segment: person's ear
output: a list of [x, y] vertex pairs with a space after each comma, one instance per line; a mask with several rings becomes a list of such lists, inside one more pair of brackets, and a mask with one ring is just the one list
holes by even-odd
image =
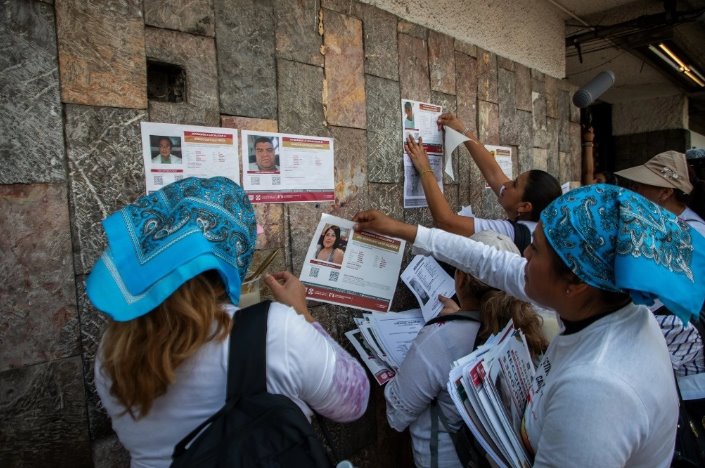
[[527, 201], [523, 201], [518, 203], [516, 208], [517, 216], [518, 218], [522, 218], [531, 213], [533, 209], [532, 203]]
[[572, 282], [567, 285], [565, 291], [565, 296], [572, 296], [579, 295], [585, 292], [590, 286], [584, 282], [581, 281], [577, 282]]
[[662, 187], [659, 192], [658, 199], [660, 203], [664, 203], [665, 202], [674, 195], [674, 189], [669, 187]]

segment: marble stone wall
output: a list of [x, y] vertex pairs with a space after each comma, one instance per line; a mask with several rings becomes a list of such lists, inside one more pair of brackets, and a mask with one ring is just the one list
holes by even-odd
[[[328, 136], [335, 138], [335, 202], [330, 204], [257, 205], [257, 217], [265, 232], [258, 240], [254, 266], [276, 248], [281, 252], [274, 267], [298, 273], [313, 229], [321, 212], [349, 218], [362, 208], [377, 208], [405, 221], [431, 225], [428, 209], [404, 210], [400, 98], [430, 101], [457, 113], [484, 143], [512, 146], [515, 173], [534, 167], [545, 169], [563, 180], [579, 180], [579, 115], [568, 99], [572, 87], [565, 82], [432, 29], [405, 21], [372, 5], [352, 0], [121, 0], [111, 2], [0, 0], [0, 95], [0, 208], [3, 214], [0, 241], [0, 466], [129, 466], [129, 457], [117, 440], [95, 393], [93, 371], [95, 354], [106, 320], [86, 299], [84, 279], [105, 246], [100, 220], [145, 191], [139, 127], [141, 121], [160, 121]], [[388, 429], [382, 389], [374, 386], [367, 414], [356, 423], [330, 425], [338, 452], [360, 466], [410, 466], [411, 458], [408, 436]], [[444, 179], [444, 190], [454, 210], [471, 203], [478, 216], [501, 216], [501, 211], [465, 148], [455, 153], [456, 180]], [[176, 64], [187, 74], [184, 103], [154, 102], [147, 97], [147, 60]], [[353, 327], [352, 317], [360, 312], [341, 307], [312, 303], [312, 314], [349, 350], [343, 333]], [[412, 295], [402, 286], [397, 289], [393, 308], [400, 311], [413, 305]]]

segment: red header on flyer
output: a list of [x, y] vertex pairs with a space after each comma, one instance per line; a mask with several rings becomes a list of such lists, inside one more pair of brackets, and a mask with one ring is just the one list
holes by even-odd
[[339, 304], [352, 306], [372, 310], [376, 310], [382, 312], [387, 312], [389, 307], [389, 301], [381, 299], [377, 299], [369, 297], [364, 297], [349, 293], [337, 291], [313, 285], [306, 284], [306, 297], [312, 300], [318, 300], [332, 302]]

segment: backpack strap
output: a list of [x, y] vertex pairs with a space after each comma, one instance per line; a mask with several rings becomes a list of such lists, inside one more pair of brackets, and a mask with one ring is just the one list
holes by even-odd
[[447, 321], [460, 320], [465, 320], [472, 321], [481, 322], [481, 317], [479, 311], [460, 311], [447, 315], [440, 315], [435, 317], [427, 322], [424, 326], [426, 326], [437, 323], [443, 323]]
[[243, 309], [238, 310], [233, 317], [233, 324], [230, 336], [226, 403], [237, 401], [241, 396], [266, 393], [266, 342], [268, 313], [271, 301], [267, 300]]
[[525, 249], [531, 244], [532, 238], [531, 233], [529, 229], [525, 224], [510, 220], [510, 222], [514, 228], [514, 242], [522, 256]]

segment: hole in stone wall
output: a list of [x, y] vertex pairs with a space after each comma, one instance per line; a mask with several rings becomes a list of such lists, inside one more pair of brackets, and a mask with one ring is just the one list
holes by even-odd
[[180, 66], [156, 61], [148, 60], [147, 67], [148, 99], [163, 102], [180, 103], [186, 101], [186, 74], [184, 69]]

